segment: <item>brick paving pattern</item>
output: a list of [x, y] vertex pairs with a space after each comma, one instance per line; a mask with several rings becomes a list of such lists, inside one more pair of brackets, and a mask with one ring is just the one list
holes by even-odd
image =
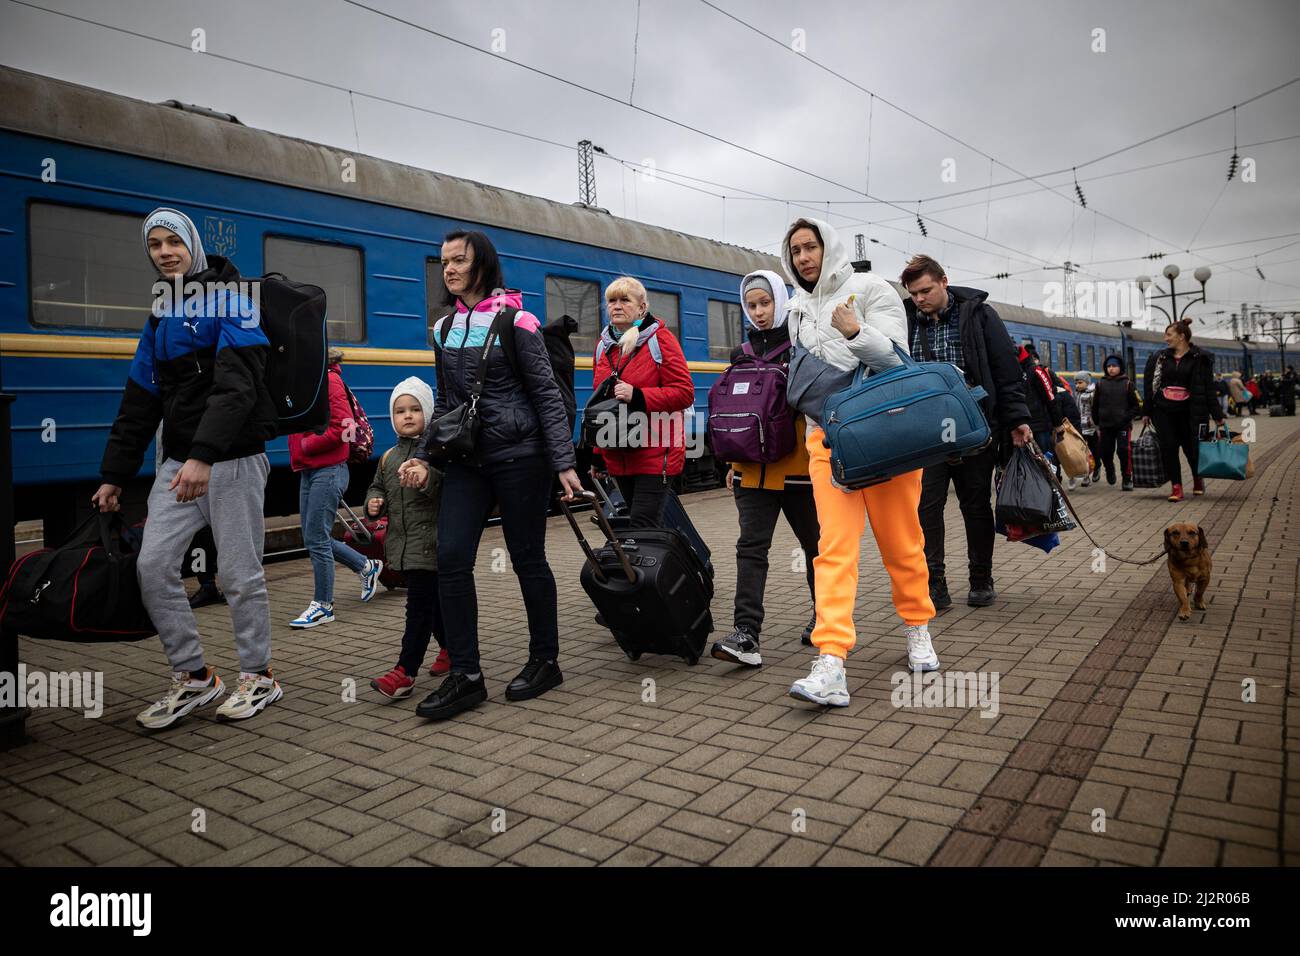
[[[875, 543], [865, 539], [857, 618], [859, 643], [848, 661], [851, 706], [824, 712], [786, 697], [789, 683], [805, 673], [812, 653], [797, 642], [809, 609], [793, 535], [782, 525], [773, 548], [761, 670], [743, 672], [707, 658], [695, 667], [651, 655], [629, 663], [601, 628], [576, 582], [582, 556], [562, 518], [551, 522], [548, 552], [559, 584], [564, 686], [537, 700], [509, 705], [501, 694], [527, 654], [521, 599], [497, 529], [485, 534], [478, 572], [487, 704], [448, 723], [426, 724], [412, 710], [435, 680], [422, 674], [413, 701], [385, 704], [367, 685], [395, 661], [404, 611], [401, 591], [359, 604], [346, 571], [338, 574], [337, 623], [302, 632], [286, 627], [310, 597], [311, 573], [305, 560], [269, 567], [278, 673], [287, 696], [244, 726], [219, 725], [207, 711], [154, 736], [138, 730], [133, 716], [167, 687], [167, 666], [155, 639], [130, 645], [80, 646], [23, 641], [21, 655], [29, 670], [102, 670], [107, 702], [99, 720], [68, 709], [40, 709], [28, 721], [32, 743], [0, 756], [0, 862], [12, 865], [1142, 865], [1279, 865], [1300, 860], [1296, 716], [1290, 708], [1300, 569], [1300, 423], [1259, 417], [1253, 481], [1211, 481], [1209, 495], [1174, 507], [1156, 490], [1123, 494], [1105, 484], [1072, 494], [1092, 533], [1116, 554], [1150, 556], [1174, 516], [1205, 526], [1216, 562], [1208, 609], [1180, 623], [1163, 561], [1142, 568], [1110, 562], [1107, 573], [1092, 573], [1093, 547], [1075, 531], [1049, 557], [1021, 544], [997, 543], [998, 604], [983, 610], [964, 606], [964, 534], [954, 496], [948, 510], [949, 579], [958, 602], [931, 624], [944, 670], [1000, 674], [997, 715], [984, 717], [978, 708], [895, 707], [890, 676], [905, 669], [905, 647]], [[687, 506], [715, 553], [718, 626], [731, 622], [736, 517], [724, 491], [689, 496]], [[238, 674], [224, 606], [198, 611], [211, 662], [228, 682]]]

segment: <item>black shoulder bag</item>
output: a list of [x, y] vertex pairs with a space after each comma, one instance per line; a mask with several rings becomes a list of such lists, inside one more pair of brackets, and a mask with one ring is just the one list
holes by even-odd
[[[499, 332], [500, 324], [504, 310], [495, 316], [476, 362], [474, 383], [471, 388], [469, 400], [434, 420], [426, 431], [423, 450], [429, 460], [440, 465], [468, 460], [474, 454], [481, 425], [481, 418], [478, 405], [484, 385], [488, 357]], [[444, 357], [447, 337], [455, 314], [444, 321], [440, 336], [440, 346]], [[470, 317], [467, 317], [466, 334], [468, 338]]]

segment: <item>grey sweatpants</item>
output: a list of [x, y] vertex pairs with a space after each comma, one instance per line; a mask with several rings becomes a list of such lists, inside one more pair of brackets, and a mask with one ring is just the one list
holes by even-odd
[[211, 527], [219, 558], [218, 576], [229, 605], [242, 672], [259, 672], [270, 666], [271, 650], [270, 608], [262, 563], [265, 532], [263, 506], [269, 463], [265, 453], [213, 464], [207, 494], [189, 503], [176, 502], [176, 491], [167, 488], [183, 464], [168, 457], [159, 468], [149, 497], [148, 512], [137, 568], [143, 602], [157, 630], [173, 671], [197, 671], [205, 665], [204, 651], [181, 578], [182, 561], [195, 533], [206, 525]]

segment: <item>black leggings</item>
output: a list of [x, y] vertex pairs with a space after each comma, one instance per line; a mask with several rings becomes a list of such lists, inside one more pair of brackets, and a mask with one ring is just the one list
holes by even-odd
[[443, 628], [438, 589], [438, 573], [432, 570], [410, 569], [404, 572], [407, 588], [405, 629], [403, 634], [399, 664], [410, 678], [416, 677], [426, 654], [431, 634], [441, 648], [443, 644]]

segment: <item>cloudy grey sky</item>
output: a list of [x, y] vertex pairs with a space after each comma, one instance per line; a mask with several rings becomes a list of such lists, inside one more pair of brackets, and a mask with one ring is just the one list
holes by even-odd
[[[857, 231], [879, 241], [869, 248], [877, 272], [894, 278], [908, 254], [924, 250], [944, 262], [953, 280], [987, 287], [995, 299], [1041, 305], [1049, 264], [1081, 262], [1081, 278], [1128, 279], [1176, 261], [1189, 284], [1193, 267], [1212, 266], [1205, 329], [1219, 324], [1244, 301], [1300, 310], [1300, 82], [1236, 110], [1238, 152], [1255, 163], [1256, 182], [1226, 181], [1234, 133], [1231, 112], [1096, 163], [1099, 157], [1248, 99], [1299, 76], [1300, 5], [1291, 0], [991, 0], [743, 2], [739, 0], [361, 1], [412, 26], [341, 0], [81, 0], [0, 0], [0, 63], [148, 100], [180, 99], [236, 114], [246, 124], [569, 202], [577, 199], [576, 142], [586, 137], [627, 163], [597, 158], [598, 202], [615, 214], [773, 252], [791, 216], [819, 209], [850, 241]], [[193, 29], [205, 29], [208, 51], [308, 78], [300, 80], [188, 52]], [[33, 9], [33, 4], [178, 44], [185, 49]], [[431, 110], [551, 141], [554, 145], [430, 114]], [[1086, 210], [1073, 201], [1073, 166], [1088, 199]], [[1154, 264], [1139, 257], [1163, 250], [1171, 256]], [[917, 231], [917, 200], [930, 236]]]

